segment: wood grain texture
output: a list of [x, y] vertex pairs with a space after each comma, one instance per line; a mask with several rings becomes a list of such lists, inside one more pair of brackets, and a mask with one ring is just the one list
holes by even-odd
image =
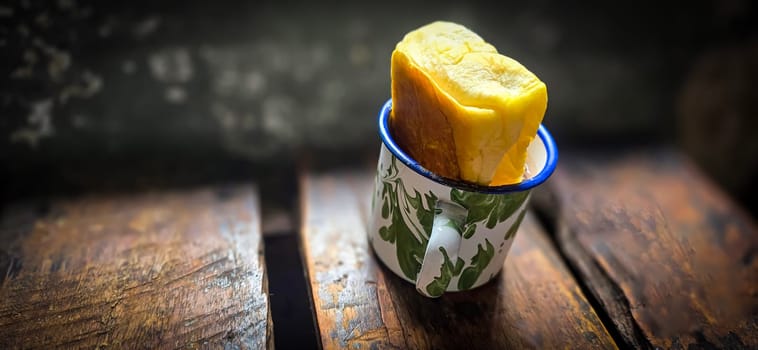
[[6, 206], [3, 212], [1, 231], [0, 328], [0, 348], [196, 348], [200, 347], [273, 348], [273, 341], [262, 250], [257, 193], [252, 187], [237, 186], [128, 194], [102, 194], [69, 199], [31, 201]]
[[655, 347], [677, 349], [705, 348], [758, 349], [758, 233], [754, 222], [721, 192], [699, 173], [688, 160], [668, 150], [619, 155], [564, 155], [558, 169], [549, 182], [555, 197], [554, 203], [543, 202], [537, 207], [548, 210], [556, 218], [559, 244], [611, 318], [627, 344], [637, 347]]
[[327, 349], [352, 348], [442, 349], [447, 348], [497, 349], [550, 348], [613, 349], [615, 344], [530, 213], [525, 220], [505, 264], [504, 271], [495, 281], [473, 291], [448, 294], [438, 299], [429, 299], [418, 294], [412, 284], [402, 280], [379, 263], [369, 247], [365, 228], [373, 178], [373, 172], [344, 172], [304, 173], [301, 177], [301, 247], [312, 292], [315, 313], [323, 347]]

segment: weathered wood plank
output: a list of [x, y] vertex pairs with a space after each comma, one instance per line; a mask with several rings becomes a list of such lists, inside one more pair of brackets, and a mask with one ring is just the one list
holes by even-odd
[[557, 218], [558, 239], [568, 258], [583, 277], [591, 291], [607, 311], [626, 342], [632, 346], [681, 349], [688, 348], [758, 348], [758, 233], [754, 222], [720, 191], [701, 175], [688, 160], [670, 151], [618, 155], [564, 155], [558, 169], [549, 183], [554, 192], [555, 203], [542, 202], [538, 207], [545, 209]]
[[327, 349], [342, 348], [381, 348], [424, 349], [459, 348], [485, 349], [562, 348], [567, 346], [584, 349], [616, 348], [612, 340], [531, 214], [527, 217], [505, 264], [504, 271], [496, 281], [470, 292], [448, 294], [439, 299], [428, 299], [417, 293], [413, 285], [401, 280], [378, 262], [369, 247], [365, 229], [373, 176], [372, 172], [340, 172], [306, 173], [301, 176], [301, 247], [312, 292], [315, 313], [323, 347]]
[[252, 187], [237, 186], [225, 188], [208, 188], [134, 194], [100, 194], [71, 199], [17, 203], [5, 207], [0, 225], [0, 266], [0, 348], [184, 348], [211, 347], [272, 348], [273, 343], [261, 238], [258, 198]]

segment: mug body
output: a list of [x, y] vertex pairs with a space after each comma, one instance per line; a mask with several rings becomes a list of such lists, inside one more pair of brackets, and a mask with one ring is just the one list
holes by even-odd
[[[440, 177], [423, 168], [400, 149], [391, 136], [388, 126], [391, 101], [387, 101], [379, 116], [379, 125], [382, 142], [376, 172], [368, 231], [368, 238], [378, 258], [395, 274], [412, 283], [434, 279], [445, 282], [445, 291], [459, 291], [475, 288], [491, 280], [500, 271], [520, 225], [525, 215], [531, 189], [545, 181], [553, 171], [558, 157], [551, 136], [543, 126], [528, 148], [527, 165], [535, 175], [519, 184], [493, 187], [479, 186]], [[456, 252], [444, 252], [444, 261], [440, 267], [431, 269], [433, 276], [419, 276], [433, 229], [436, 216], [440, 215], [442, 204], [463, 208], [464, 216], [459, 222], [449, 223], [460, 236]]]
[[398, 160], [386, 147], [382, 144], [372, 200], [372, 213], [369, 231], [369, 241], [380, 260], [393, 272], [410, 282], [416, 282], [430, 237], [438, 202], [456, 203], [468, 211], [466, 218], [459, 229], [461, 238], [456, 261], [450, 261], [453, 267], [449, 273], [450, 282], [446, 291], [456, 291], [474, 288], [487, 282], [500, 271], [519, 225], [525, 214], [530, 191], [525, 191], [502, 194], [490, 194], [466, 191], [433, 181], [417, 173]]

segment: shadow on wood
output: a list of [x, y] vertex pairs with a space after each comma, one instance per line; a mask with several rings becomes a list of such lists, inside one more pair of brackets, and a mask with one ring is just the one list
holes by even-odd
[[502, 273], [493, 282], [473, 291], [447, 294], [438, 299], [428, 299], [417, 293], [413, 285], [400, 279], [379, 263], [368, 245], [365, 227], [374, 173], [361, 171], [310, 173], [306, 170], [301, 177], [301, 246], [307, 271], [323, 348], [366, 347], [414, 349], [441, 348], [554, 348], [572, 344], [584, 349], [615, 348], [613, 341], [531, 214], [527, 217], [518, 234]]

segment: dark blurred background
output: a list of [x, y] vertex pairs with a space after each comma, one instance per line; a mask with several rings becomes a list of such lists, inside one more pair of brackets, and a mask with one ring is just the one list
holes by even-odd
[[271, 177], [290, 172], [303, 157], [318, 162], [361, 163], [378, 150], [375, 117], [381, 104], [389, 97], [389, 53], [406, 32], [439, 18], [464, 24], [536, 73], [548, 85], [549, 105], [544, 122], [555, 135], [561, 149], [672, 146], [690, 155], [705, 172], [755, 214], [758, 164], [758, 92], [753, 89], [758, 78], [758, 36], [755, 1], [743, 0], [670, 2], [646, 1], [579, 3], [563, 1], [483, 2], [446, 1], [302, 2], [270, 1], [141, 1], [121, 2], [63, 0], [55, 1], [18, 1], [0, 4], [0, 154], [5, 196], [18, 196], [62, 190], [86, 190], [106, 183], [117, 187], [121, 182], [180, 174], [193, 177], [260, 174]]

